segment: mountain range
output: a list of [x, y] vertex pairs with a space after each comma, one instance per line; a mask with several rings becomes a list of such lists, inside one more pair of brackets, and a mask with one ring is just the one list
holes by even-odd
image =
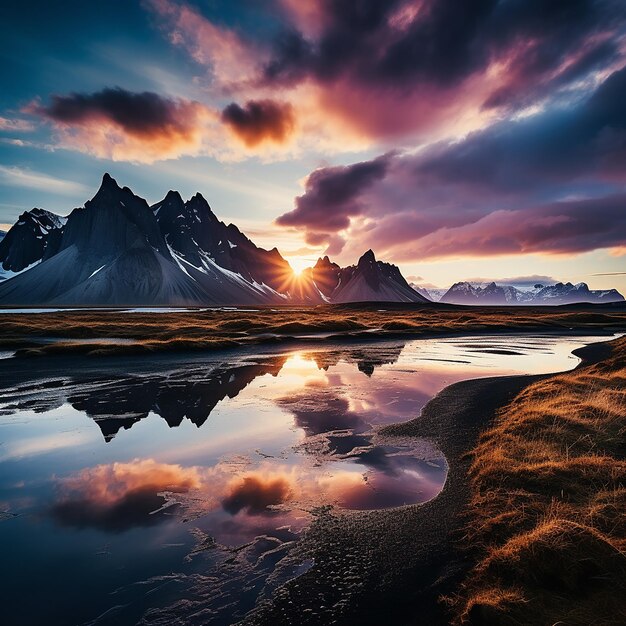
[[499, 285], [494, 282], [483, 284], [473, 284], [469, 282], [457, 282], [438, 298], [424, 289], [419, 290], [421, 294], [431, 300], [449, 304], [466, 305], [558, 305], [584, 302], [597, 303], [617, 302], [624, 301], [624, 297], [615, 289], [605, 290], [591, 290], [585, 282], [575, 284], [558, 282], [552, 285], [536, 284], [531, 289], [522, 289], [509, 285]]
[[95, 196], [65, 217], [37, 208], [24, 212], [7, 233], [0, 233], [0, 305], [65, 307], [88, 306], [118, 307], [153, 306], [199, 306], [344, 303], [369, 301], [419, 303], [434, 301], [451, 304], [515, 305], [562, 304], [576, 302], [612, 302], [625, 300], [616, 290], [593, 291], [585, 284], [559, 283], [552, 285], [536, 285], [530, 291], [493, 283], [479, 285], [459, 281], [447, 290], [428, 290], [408, 283], [397, 266], [377, 260], [372, 249], [365, 252], [355, 265], [342, 268], [325, 256], [298, 276], [276, 248], [267, 250], [257, 246], [233, 224], [226, 224], [217, 218], [206, 199], [199, 192], [185, 202], [177, 191], [169, 191], [161, 201], [151, 206], [127, 187], [121, 187], [106, 173]]
[[64, 218], [38, 208], [25, 212], [0, 241], [0, 262], [7, 279], [0, 283], [0, 304], [12, 306], [191, 306], [267, 304], [316, 304], [328, 302], [380, 301], [427, 302], [410, 287], [396, 266], [378, 261], [371, 250], [365, 253], [356, 266], [342, 268], [325, 258], [296, 278], [289, 264], [275, 248], [269, 251], [257, 246], [233, 224], [227, 225], [216, 217], [205, 198], [199, 193], [185, 202], [177, 191], [169, 191], [163, 200], [151, 206], [127, 187], [121, 187], [106, 173], [99, 189], [93, 198]]

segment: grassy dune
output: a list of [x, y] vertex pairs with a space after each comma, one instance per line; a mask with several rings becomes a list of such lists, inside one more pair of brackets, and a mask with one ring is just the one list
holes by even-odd
[[[275, 309], [200, 311], [169, 313], [127, 313], [119, 311], [71, 311], [41, 314], [3, 314], [0, 318], [0, 349], [15, 349], [28, 356], [53, 353], [124, 354], [149, 352], [217, 349], [249, 344], [287, 341], [291, 338], [311, 338], [329, 333], [341, 336], [391, 337], [430, 336], [441, 334], [461, 334], [485, 332], [568, 331], [574, 328], [592, 331], [626, 328], [626, 310], [600, 306], [584, 308], [488, 308], [382, 305], [327, 306]], [[127, 343], [114, 343], [121, 338]]]
[[482, 435], [473, 454], [470, 475], [472, 489], [465, 540], [469, 549], [477, 551], [477, 564], [469, 574], [459, 595], [450, 600], [456, 613], [456, 624], [626, 624], [626, 337], [616, 342], [610, 359], [532, 384], [499, 413], [493, 427]]

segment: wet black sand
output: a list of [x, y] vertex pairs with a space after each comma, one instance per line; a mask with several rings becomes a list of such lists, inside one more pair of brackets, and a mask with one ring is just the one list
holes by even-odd
[[[271, 599], [261, 603], [241, 624], [249, 625], [291, 624], [422, 624], [435, 626], [450, 622], [445, 605], [439, 601], [440, 596], [453, 593], [472, 563], [473, 553], [461, 547], [463, 513], [469, 494], [467, 475], [472, 450], [481, 431], [488, 426], [499, 408], [507, 404], [528, 385], [551, 375], [505, 377], [465, 381], [449, 386], [427, 404], [420, 416], [408, 422], [387, 427], [379, 432], [380, 437], [424, 437], [433, 439], [448, 459], [449, 471], [447, 484], [437, 498], [425, 504], [389, 510], [338, 514], [331, 509], [320, 511], [307, 536], [291, 556], [296, 562], [314, 558], [315, 565], [308, 572], [279, 588]], [[574, 352], [585, 364], [597, 362], [611, 354], [610, 342], [587, 346]]]

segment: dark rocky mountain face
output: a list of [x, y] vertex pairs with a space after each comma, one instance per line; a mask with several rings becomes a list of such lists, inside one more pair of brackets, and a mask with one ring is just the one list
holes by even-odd
[[0, 239], [0, 264], [4, 270], [12, 272], [20, 272], [32, 264], [42, 260], [46, 254], [51, 254], [58, 249], [65, 219], [51, 212], [37, 208], [21, 213], [15, 225]]
[[13, 305], [88, 306], [168, 306], [222, 304], [246, 304], [264, 301], [264, 297], [244, 281], [217, 270], [212, 272], [187, 271], [173, 255], [161, 232], [157, 219], [145, 200], [137, 196], [128, 188], [122, 188], [106, 174], [97, 193], [83, 208], [73, 210], [63, 228], [59, 243], [53, 250], [46, 250], [41, 263], [0, 285], [0, 302]]
[[302, 278], [313, 282], [315, 286], [325, 298], [329, 299], [339, 282], [339, 278], [341, 273], [341, 269], [339, 265], [331, 261], [328, 256], [318, 259], [316, 263], [312, 268], [308, 268], [302, 272]]
[[185, 203], [177, 192], [171, 190], [162, 201], [151, 207], [157, 219], [161, 233], [170, 249], [197, 269], [215, 264], [222, 268], [240, 275], [248, 282], [267, 286], [281, 293], [292, 272], [288, 263], [275, 248], [269, 251], [258, 247], [250, 240], [233, 224], [227, 225], [216, 217], [205, 198], [198, 193]]
[[356, 265], [341, 268], [326, 257], [318, 260], [315, 266], [308, 271], [308, 275], [314, 281], [318, 288], [329, 301], [339, 303], [367, 301], [426, 302], [425, 298], [410, 287], [397, 266], [376, 260], [373, 250], [368, 250], [359, 260]]
[[74, 209], [68, 218], [63, 234], [59, 251], [75, 246], [84, 255], [100, 259], [116, 256], [132, 248], [142, 248], [149, 247], [157, 251], [166, 258], [171, 259], [170, 253], [152, 213], [146, 201], [133, 193], [128, 187], [120, 188], [114, 179], [105, 174], [100, 188], [92, 200], [86, 202], [83, 208]]
[[1, 284], [0, 300], [3, 304], [23, 306], [169, 306], [240, 305], [292, 302], [323, 302], [318, 290], [314, 290], [312, 299], [301, 294], [303, 285], [296, 281], [289, 265], [276, 248], [268, 251], [258, 247], [233, 225], [227, 225], [217, 219], [205, 199], [199, 193], [185, 203], [177, 192], [172, 191], [159, 203], [152, 207], [126, 187], [122, 188], [106, 173], [98, 192], [84, 207], [73, 210], [63, 228], [59, 228], [53, 244], [37, 250], [39, 265]]

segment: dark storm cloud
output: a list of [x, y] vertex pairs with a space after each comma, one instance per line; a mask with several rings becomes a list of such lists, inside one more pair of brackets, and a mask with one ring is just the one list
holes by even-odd
[[[311, 237], [324, 241], [349, 227], [348, 238], [360, 240], [361, 247], [371, 244], [401, 260], [472, 254], [481, 255], [532, 252], [577, 252], [626, 244], [626, 197], [621, 193], [626, 179], [626, 113], [622, 104], [626, 97], [626, 68], [612, 74], [588, 99], [566, 109], [552, 110], [515, 121], [502, 122], [458, 142], [441, 143], [414, 155], [389, 154], [372, 161], [351, 166], [326, 168], [313, 172], [307, 181], [305, 194], [296, 199], [294, 210], [278, 218], [278, 224], [300, 227]], [[350, 220], [358, 215], [369, 220], [368, 229], [356, 227]]]
[[266, 140], [282, 143], [287, 140], [293, 131], [295, 122], [293, 110], [290, 104], [277, 102], [270, 100], [249, 100], [243, 107], [234, 102], [230, 104], [222, 111], [221, 120], [249, 147], [253, 147]]
[[175, 158], [187, 154], [198, 154], [201, 149], [207, 121], [213, 114], [199, 102], [178, 98], [168, 98], [152, 92], [136, 93], [117, 87], [104, 89], [94, 93], [74, 93], [51, 96], [49, 104], [32, 103], [24, 110], [51, 122], [57, 132], [56, 139], [61, 145], [104, 158], [151, 163], [159, 159]]
[[[616, 42], [603, 39], [604, 35], [624, 27], [625, 11], [623, 3], [610, 0], [512, 0], [505, 2], [495, 0], [426, 0], [419, 2], [364, 0], [357, 2], [326, 0], [321, 3], [321, 28], [315, 37], [308, 37], [294, 28], [286, 30], [275, 39], [272, 57], [265, 67], [264, 77], [269, 83], [292, 83], [312, 79], [322, 82], [330, 82], [345, 76], [350, 82], [376, 89], [395, 88], [405, 94], [415, 88], [427, 86], [442, 87], [454, 86], [476, 72], [483, 71], [495, 60], [509, 65], [503, 83], [488, 99], [487, 106], [500, 106], [521, 97], [528, 98], [528, 90], [547, 89], [546, 83], [563, 83], [615, 58], [617, 54]], [[516, 91], [524, 86], [525, 92]]]
[[296, 198], [296, 209], [279, 217], [276, 222], [283, 226], [292, 226], [299, 227], [313, 225], [319, 230], [339, 231], [349, 226], [349, 218], [360, 214], [363, 208], [360, 202], [361, 194], [385, 176], [389, 161], [393, 158], [391, 153], [369, 162], [358, 163], [350, 166], [340, 166], [316, 170], [307, 179], [305, 195]]
[[130, 134], [137, 136], [149, 136], [162, 133], [174, 128], [184, 130], [193, 121], [186, 118], [191, 102], [166, 98], [152, 92], [134, 93], [118, 87], [116, 88], [106, 88], [98, 92], [88, 94], [74, 93], [67, 95], [53, 95], [49, 105], [37, 105], [32, 109], [40, 115], [53, 121], [66, 125], [80, 125], [98, 118], [109, 120]]
[[529, 184], [563, 182], [577, 178], [600, 179], [623, 178], [626, 164], [626, 110], [622, 104], [626, 96], [626, 69], [622, 69], [609, 77], [587, 101], [572, 109], [551, 111], [516, 122], [500, 123], [485, 131], [473, 134], [464, 142], [434, 149], [424, 158], [417, 158], [415, 172], [430, 175], [440, 180], [461, 181], [504, 191], [515, 191], [526, 188]]

